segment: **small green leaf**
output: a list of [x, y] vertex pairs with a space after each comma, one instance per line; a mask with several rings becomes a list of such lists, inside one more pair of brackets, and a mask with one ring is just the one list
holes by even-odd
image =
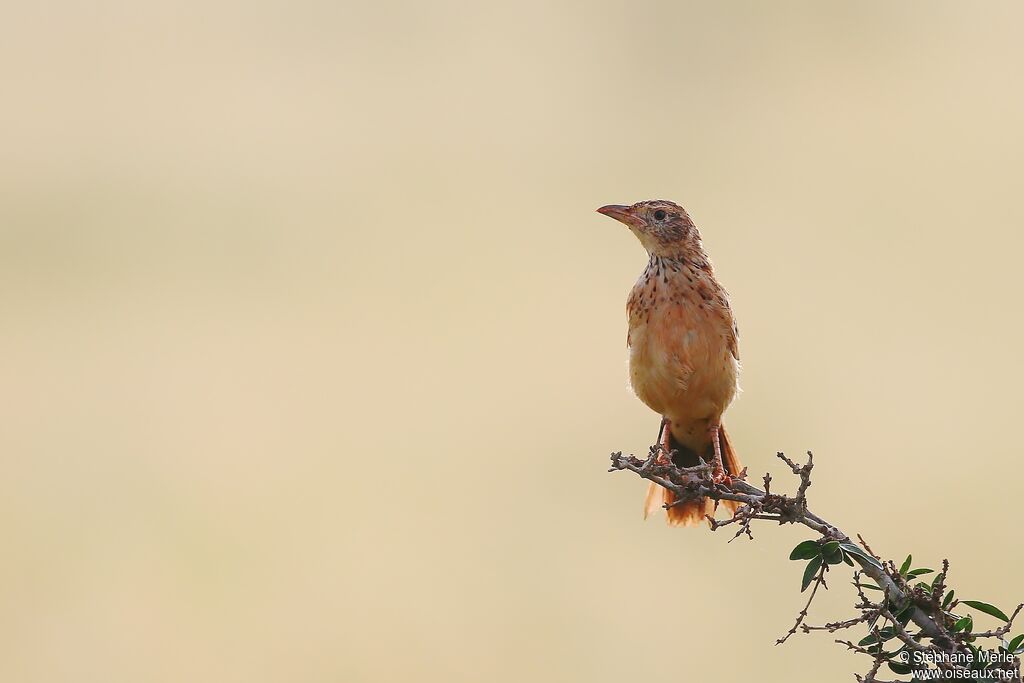
[[830, 564], [837, 564], [843, 561], [843, 553], [840, 548], [838, 541], [830, 541], [822, 546], [821, 553], [824, 560]]
[[915, 577], [933, 572], [935, 570], [928, 568], [920, 568], [911, 570], [907, 573], [907, 577], [910, 578]]
[[914, 609], [914, 604], [909, 604], [894, 615], [897, 622], [904, 626], [906, 626], [909, 622]]
[[843, 554], [843, 558], [844, 562], [850, 566], [854, 566], [854, 562], [849, 555], [844, 552]]
[[859, 641], [858, 645], [865, 646], [879, 642], [878, 639], [880, 636], [882, 643], [891, 639], [895, 636], [895, 629], [892, 627], [886, 627], [879, 630], [877, 635], [873, 633], [867, 636], [860, 641]]
[[897, 674], [907, 674], [912, 672], [913, 668], [907, 664], [902, 663], [900, 662], [890, 661], [886, 663], [890, 670]]
[[879, 587], [875, 585], [865, 583], [862, 583], [860, 587], [864, 588], [877, 591], [883, 590]]
[[864, 565], [865, 563], [870, 564], [878, 569], [882, 569], [882, 565], [875, 558], [859, 547], [851, 543], [844, 542], [839, 545], [844, 551], [862, 560], [861, 564]]
[[971, 616], [967, 616], [958, 620], [953, 626], [953, 632], [957, 632], [961, 631], [970, 632], [973, 630], [973, 620]]
[[820, 556], [812, 558], [808, 563], [803, 574], [801, 588], [801, 592], [805, 591], [815, 577], [822, 564], [822, 559]]
[[1009, 622], [1009, 617], [996, 607], [990, 604], [978, 601], [970, 600], [963, 600], [960, 602], [985, 613], [1000, 619], [1005, 622]]
[[905, 577], [907, 573], [910, 568], [912, 560], [912, 555], [908, 555], [899, 570], [899, 574]]
[[902, 645], [900, 648], [891, 651], [887, 651], [883, 653], [886, 659], [890, 660], [894, 657], [896, 657], [902, 652], [906, 650], [906, 645]]
[[951, 589], [946, 595], [943, 601], [942, 606], [944, 610], [952, 603], [954, 597], [955, 591]]
[[816, 541], [809, 540], [801, 543], [794, 547], [790, 555], [790, 560], [798, 560], [811, 559], [820, 555], [821, 547]]
[[1009, 643], [1007, 650], [1014, 654], [1024, 641], [1024, 634], [1020, 634], [1012, 639]]

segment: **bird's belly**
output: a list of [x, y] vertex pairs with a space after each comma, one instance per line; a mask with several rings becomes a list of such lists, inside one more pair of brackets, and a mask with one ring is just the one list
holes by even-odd
[[737, 391], [738, 365], [724, 337], [709, 325], [679, 325], [680, 320], [663, 322], [652, 318], [648, 323], [635, 326], [630, 330], [630, 371], [632, 387], [639, 398], [655, 411], [675, 421], [686, 423], [718, 418], [733, 399]]

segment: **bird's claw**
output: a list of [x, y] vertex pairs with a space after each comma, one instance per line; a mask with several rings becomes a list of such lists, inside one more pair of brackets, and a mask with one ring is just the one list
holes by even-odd
[[727, 472], [723, 469], [716, 469], [712, 472], [711, 477], [712, 483], [716, 485], [721, 485], [730, 486], [734, 482]]

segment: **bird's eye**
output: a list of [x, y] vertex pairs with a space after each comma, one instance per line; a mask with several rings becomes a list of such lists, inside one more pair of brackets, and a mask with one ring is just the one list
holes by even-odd
[[654, 212], [654, 218], [659, 221], [664, 220], [666, 216], [666, 212], [663, 210], [658, 210]]

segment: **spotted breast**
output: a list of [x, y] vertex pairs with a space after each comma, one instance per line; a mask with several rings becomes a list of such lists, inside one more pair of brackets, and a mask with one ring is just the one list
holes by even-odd
[[671, 420], [675, 439], [700, 454], [708, 440], [707, 431], [710, 422], [718, 420], [737, 393], [739, 364], [736, 327], [726, 292], [716, 281], [707, 258], [651, 256], [648, 265], [633, 288], [627, 302], [629, 355], [631, 384], [638, 397], [652, 409]]

